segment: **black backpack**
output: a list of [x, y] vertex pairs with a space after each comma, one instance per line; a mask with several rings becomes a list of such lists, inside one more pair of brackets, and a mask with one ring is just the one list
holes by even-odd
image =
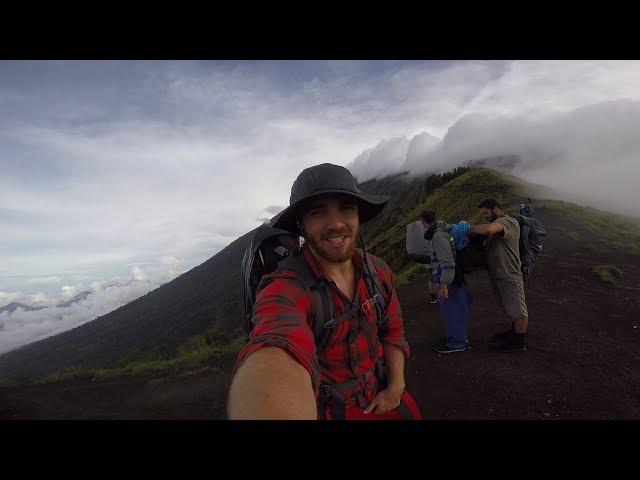
[[487, 269], [486, 258], [486, 238], [476, 235], [469, 235], [469, 244], [460, 250], [456, 251], [452, 243], [452, 248], [454, 253], [456, 265], [456, 269], [461, 269], [464, 274], [470, 274]]
[[[284, 230], [274, 228], [265, 223], [257, 229], [244, 255], [242, 262], [242, 291], [244, 312], [243, 321], [244, 332], [247, 339], [253, 328], [252, 318], [254, 305], [257, 293], [269, 283], [262, 280], [264, 275], [274, 272], [278, 267], [283, 267], [296, 271], [303, 287], [311, 292], [314, 299], [310, 324], [313, 331], [317, 350], [321, 349], [335, 327], [345, 320], [357, 314], [358, 306], [353, 306], [341, 315], [335, 318], [330, 289], [335, 288], [326, 281], [315, 276], [304, 258], [299, 242], [298, 237]], [[370, 257], [367, 253], [364, 275], [365, 283], [375, 310], [378, 326], [386, 320], [387, 308], [383, 287]], [[375, 356], [375, 340], [365, 321], [365, 334], [369, 335], [371, 354]]]
[[546, 235], [546, 231], [540, 222], [534, 218], [521, 215], [509, 215], [518, 221], [520, 228], [520, 235], [519, 248], [521, 263], [521, 269], [524, 282], [528, 281], [531, 277], [535, 268], [537, 257], [542, 251], [542, 246]]

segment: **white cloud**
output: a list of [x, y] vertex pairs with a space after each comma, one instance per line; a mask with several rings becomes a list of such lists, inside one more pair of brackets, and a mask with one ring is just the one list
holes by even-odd
[[362, 181], [367, 179], [381, 177], [400, 170], [405, 160], [407, 151], [409, 147], [409, 142], [406, 137], [400, 137], [383, 140], [374, 147], [363, 152], [349, 165], [352, 174]]
[[52, 298], [43, 292], [39, 292], [35, 294], [28, 297], [28, 304], [32, 306], [51, 306], [55, 305], [58, 301], [54, 298]]
[[145, 273], [141, 268], [136, 265], [132, 267], [131, 272], [131, 273], [133, 277], [136, 281], [144, 281], [147, 279], [147, 275]]
[[[553, 188], [568, 198], [597, 207], [630, 215], [640, 215], [640, 209], [637, 204], [637, 180], [640, 176], [640, 138], [637, 134], [637, 127], [640, 123], [640, 101], [619, 100], [581, 107], [567, 112], [559, 112], [535, 119], [520, 115], [490, 117], [474, 114], [466, 115], [450, 128], [442, 141], [434, 144], [429, 136], [428, 147], [421, 155], [406, 159], [398, 166], [398, 157], [392, 153], [386, 159], [382, 154], [370, 164], [362, 162], [356, 166], [356, 161], [365, 158], [362, 154], [351, 165], [353, 171], [365, 171], [362, 180], [372, 178], [376, 172], [386, 168], [393, 172], [407, 169], [416, 174], [453, 168], [472, 160], [513, 154], [519, 156], [521, 161], [512, 173]], [[414, 136], [412, 144], [419, 138]]]
[[48, 277], [43, 277], [33, 278], [28, 280], [28, 283], [41, 284], [51, 284], [60, 283], [62, 280], [62, 278], [58, 276], [46, 276]]
[[24, 298], [24, 295], [20, 292], [8, 292], [0, 291], [0, 306], [4, 306], [6, 304], [19, 301], [20, 299]]
[[61, 288], [61, 292], [64, 298], [70, 298], [73, 297], [77, 292], [78, 294], [78, 289], [74, 286], [66, 285]]
[[180, 263], [180, 260], [172, 256], [162, 256], [160, 259], [161, 263], [165, 265], [175, 265]]

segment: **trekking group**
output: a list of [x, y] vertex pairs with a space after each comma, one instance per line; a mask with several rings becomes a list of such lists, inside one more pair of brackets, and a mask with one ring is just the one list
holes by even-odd
[[487, 269], [490, 284], [498, 307], [511, 321], [511, 328], [503, 332], [497, 333], [490, 339], [492, 349], [502, 352], [520, 352], [526, 350], [525, 338], [528, 324], [528, 315], [525, 293], [525, 283], [532, 275], [536, 258], [542, 247], [542, 241], [546, 233], [540, 222], [533, 217], [532, 201], [530, 196], [521, 206], [519, 215], [508, 215], [495, 199], [487, 198], [478, 205], [479, 211], [488, 223], [479, 225], [470, 225], [464, 220], [452, 225], [438, 219], [435, 210], [423, 210], [420, 220], [407, 226], [407, 251], [412, 259], [426, 265], [428, 290], [431, 296], [431, 302], [439, 304], [445, 335], [443, 341], [434, 347], [438, 353], [445, 354], [465, 351], [468, 347], [467, 328], [472, 300], [464, 275]]
[[[360, 228], [382, 211], [390, 197], [363, 193], [352, 174], [344, 167], [327, 163], [304, 169], [292, 185], [289, 206], [256, 231], [242, 261], [244, 322], [248, 341], [238, 354], [226, 409], [230, 419], [297, 419], [394, 420], [423, 418], [415, 402], [406, 389], [404, 373], [405, 360], [410, 353], [392, 271], [384, 260], [366, 251]], [[446, 338], [435, 349], [441, 353], [462, 352], [468, 347], [467, 327], [472, 301], [464, 275], [486, 269], [499, 306], [512, 321], [512, 329], [493, 338], [499, 351], [512, 352], [524, 350], [528, 316], [523, 283], [533, 270], [544, 230], [530, 215], [508, 216], [496, 200], [487, 199], [478, 206], [488, 224], [473, 226], [463, 220], [454, 225], [438, 219], [434, 210], [425, 210], [419, 220], [407, 228], [407, 249], [410, 257], [426, 266], [430, 301], [439, 304]]]

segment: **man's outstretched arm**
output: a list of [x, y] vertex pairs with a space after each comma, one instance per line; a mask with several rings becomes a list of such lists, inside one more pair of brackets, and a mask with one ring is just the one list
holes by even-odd
[[252, 353], [238, 370], [232, 382], [229, 394], [227, 411], [229, 419], [306, 419], [313, 420], [317, 419], [317, 408], [310, 375], [307, 370], [283, 349], [276, 347], [263, 347]]
[[497, 234], [504, 231], [504, 227], [499, 223], [493, 222], [488, 224], [476, 225], [472, 225], [470, 231], [471, 234], [484, 235], [493, 234]]

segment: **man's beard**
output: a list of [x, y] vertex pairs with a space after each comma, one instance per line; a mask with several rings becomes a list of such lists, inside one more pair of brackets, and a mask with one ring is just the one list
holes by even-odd
[[[328, 262], [339, 263], [349, 260], [352, 256], [355, 246], [355, 239], [357, 234], [357, 230], [353, 235], [346, 229], [338, 231], [329, 231], [318, 240], [311, 238], [305, 238], [312, 248], [314, 252]], [[341, 235], [345, 236], [345, 246], [339, 249], [334, 248], [327, 244], [327, 237]]]

